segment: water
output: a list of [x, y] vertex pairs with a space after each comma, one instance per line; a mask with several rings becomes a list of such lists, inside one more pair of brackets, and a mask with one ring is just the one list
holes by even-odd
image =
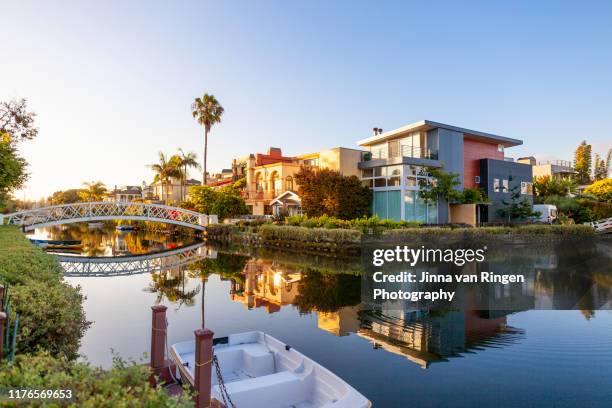
[[[71, 284], [80, 285], [87, 296], [85, 307], [88, 319], [94, 322], [83, 339], [81, 351], [93, 364], [109, 367], [112, 349], [124, 357], [140, 358], [150, 347], [150, 306], [159, 303], [168, 305], [169, 343], [191, 339], [194, 330], [202, 325], [202, 310], [206, 324], [218, 337], [241, 331], [262, 330], [293, 346], [339, 375], [370, 399], [375, 407], [530, 407], [611, 407], [612, 400], [612, 311], [591, 309], [606, 306], [612, 297], [612, 272], [610, 268], [610, 244], [548, 248], [504, 248], [494, 267], [521, 271], [535, 278], [527, 294], [535, 307], [563, 305], [569, 294], [579, 294], [578, 310], [462, 311], [390, 311], [379, 313], [363, 310], [360, 301], [360, 259], [336, 259], [271, 251], [241, 255], [203, 246], [185, 238], [180, 244], [192, 245], [186, 254], [173, 254], [150, 266], [153, 273], [135, 273], [116, 263], [110, 276], [79, 276], [78, 270], [66, 278]], [[170, 257], [182, 257], [183, 264], [173, 262]], [[136, 243], [143, 239], [131, 232]], [[156, 242], [166, 245], [162, 237]]]

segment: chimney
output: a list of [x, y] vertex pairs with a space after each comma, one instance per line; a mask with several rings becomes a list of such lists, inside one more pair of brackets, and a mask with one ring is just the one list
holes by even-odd
[[378, 133], [378, 129], [379, 128], [375, 127], [373, 129], [374, 136], [376, 136]]

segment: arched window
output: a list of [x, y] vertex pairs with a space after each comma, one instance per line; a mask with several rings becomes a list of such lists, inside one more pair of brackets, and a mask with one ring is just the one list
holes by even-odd
[[294, 186], [293, 185], [293, 180], [292, 176], [287, 176], [285, 180], [285, 190], [293, 191]]
[[256, 187], [256, 191], [261, 192], [265, 189], [264, 188], [262, 182], [262, 176], [261, 172], [258, 172], [256, 175], [255, 179]]

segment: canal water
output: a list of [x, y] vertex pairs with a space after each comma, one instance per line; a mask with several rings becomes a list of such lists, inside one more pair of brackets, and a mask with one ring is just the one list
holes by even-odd
[[[533, 307], [514, 310], [444, 311], [413, 310], [376, 312], [364, 309], [361, 302], [361, 260], [357, 259], [338, 259], [272, 251], [249, 252], [240, 248], [211, 248], [190, 238], [174, 238], [138, 232], [119, 232], [109, 229], [92, 232], [86, 226], [66, 229], [37, 231], [38, 235], [91, 242], [69, 254], [60, 254], [69, 283], [81, 286], [87, 298], [85, 308], [88, 320], [93, 321], [82, 342], [81, 353], [93, 364], [109, 367], [113, 351], [124, 357], [138, 360], [150, 347], [151, 305], [162, 304], [168, 306], [169, 344], [190, 339], [203, 323], [218, 336], [253, 330], [262, 330], [291, 345], [342, 377], [371, 400], [374, 407], [612, 407], [612, 311], [595, 309], [609, 307], [612, 293], [611, 243], [534, 248], [502, 248], [491, 258], [495, 268], [527, 275], [533, 284], [523, 288], [522, 295], [531, 298]], [[577, 310], [534, 310], [554, 307], [573, 308]], [[578, 299], [577, 303], [569, 305], [566, 299]]]

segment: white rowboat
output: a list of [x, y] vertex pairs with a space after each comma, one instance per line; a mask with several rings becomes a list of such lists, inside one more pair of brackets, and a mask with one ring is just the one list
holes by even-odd
[[[228, 394], [236, 408], [368, 408], [372, 405], [364, 396], [336, 375], [319, 364], [271, 336], [261, 332], [247, 332], [232, 335], [222, 339], [216, 339], [213, 351], [218, 360], [222, 379]], [[169, 353], [176, 364], [178, 373], [183, 381], [194, 384], [195, 350], [195, 340], [173, 344]], [[221, 388], [213, 365], [211, 387], [211, 397], [222, 401]]]

